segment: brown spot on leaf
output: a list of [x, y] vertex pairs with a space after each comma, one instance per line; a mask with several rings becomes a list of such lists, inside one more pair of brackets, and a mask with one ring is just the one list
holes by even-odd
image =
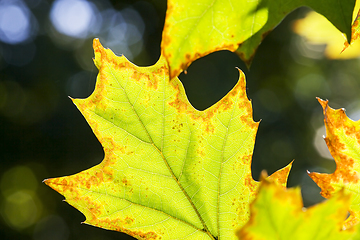
[[[198, 154], [200, 157], [204, 157], [205, 155], [205, 153], [203, 149], [197, 148], [197, 150], [196, 150]], [[201, 163], [200, 160], [199, 163]]]
[[[171, 24], [169, 24], [169, 20], [171, 23], [171, 20], [169, 19], [172, 15], [174, 7], [174, 5], [170, 2], [172, 1], [167, 1], [167, 9], [166, 13], [165, 20], [162, 37], [161, 48], [162, 50], [167, 49], [167, 46], [170, 44], [171, 40], [171, 35], [168, 34], [169, 31], [168, 30], [171, 26]], [[161, 51], [163, 52], [165, 51]]]
[[188, 108], [188, 103], [182, 100], [180, 96], [181, 94], [180, 90], [179, 85], [176, 85], [174, 88], [176, 92], [175, 99], [173, 101], [168, 103], [169, 105], [173, 107], [179, 112], [186, 112], [186, 111]]
[[246, 155], [242, 157], [241, 161], [243, 165], [247, 166], [251, 166], [252, 159], [252, 155]]
[[244, 184], [250, 191], [250, 193], [255, 194], [257, 191], [258, 186], [258, 182], [257, 182], [252, 178], [251, 174], [249, 174], [245, 177], [245, 181]]
[[68, 186], [67, 181], [64, 177], [61, 182], [62, 185], [64, 186]]
[[124, 186], [126, 187], [130, 186], [130, 184], [128, 180], [126, 180], [128, 179], [124, 177], [121, 181]]
[[99, 203], [95, 203], [97, 202], [92, 201], [91, 197], [85, 196], [81, 199], [85, 202], [86, 202], [87, 209], [89, 210], [92, 217], [93, 218], [92, 221], [96, 221], [97, 219], [101, 214], [100, 208], [101, 209], [103, 209], [103, 206]]
[[131, 225], [134, 221], [134, 219], [129, 217], [127, 217], [124, 219], [124, 223], [127, 225]]
[[123, 232], [129, 235], [138, 239], [145, 240], [151, 240], [162, 239], [156, 233], [152, 231], [146, 232], [138, 231], [134, 231], [126, 229], [123, 229], [122, 233]]
[[258, 125], [258, 123], [254, 122], [252, 118], [252, 116], [246, 115], [242, 115], [240, 118], [242, 123], [247, 125], [249, 128], [253, 129], [257, 127]]

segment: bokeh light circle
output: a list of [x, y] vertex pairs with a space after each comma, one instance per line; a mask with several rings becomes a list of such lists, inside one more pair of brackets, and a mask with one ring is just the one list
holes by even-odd
[[50, 14], [50, 19], [53, 25], [57, 31], [68, 36], [76, 38], [86, 38], [92, 24], [94, 20], [95, 12], [93, 5], [87, 1], [83, 0], [58, 0], [53, 3]]
[[9, 2], [5, 1], [0, 3], [0, 41], [10, 44], [17, 44], [26, 41], [31, 35], [31, 14], [29, 10], [22, 2], [18, 1], [13, 1]]

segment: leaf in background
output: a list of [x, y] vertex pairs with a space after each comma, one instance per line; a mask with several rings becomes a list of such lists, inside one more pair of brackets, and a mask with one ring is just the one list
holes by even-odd
[[336, 169], [334, 173], [330, 174], [324, 174], [312, 172], [308, 174], [317, 184], [322, 190], [321, 195], [328, 198], [344, 188], [345, 193], [350, 193], [353, 195], [350, 207], [350, 217], [346, 220], [345, 225], [346, 228], [350, 227], [359, 222], [360, 218], [360, 197], [359, 193], [360, 181], [360, 121], [354, 122], [346, 116], [344, 108], [335, 110], [328, 106], [328, 101], [318, 99], [323, 108], [326, 131], [326, 136], [325, 140], [332, 156], [334, 157], [336, 164]]
[[[319, 45], [326, 45], [325, 52], [325, 56], [330, 59], [346, 59], [355, 58], [359, 57], [360, 53], [360, 41], [355, 41], [358, 35], [358, 31], [356, 29], [358, 25], [358, 20], [356, 20], [352, 27], [352, 41], [351, 46], [352, 47], [348, 48], [349, 45], [346, 39], [346, 36], [342, 33], [323, 16], [317, 13], [312, 11], [310, 12], [302, 19], [297, 20], [294, 24], [293, 27], [294, 32], [300, 35], [305, 38], [308, 44]], [[360, 7], [360, 1], [357, 1], [355, 8], [354, 7], [353, 19], [356, 19], [358, 11]], [[345, 43], [345, 49], [344, 46], [344, 41]]]
[[355, 0], [338, 1], [338, 0], [297, 0], [293, 1], [262, 1], [267, 5], [269, 13], [268, 21], [259, 32], [255, 33], [252, 37], [241, 44], [236, 52], [249, 67], [258, 47], [261, 43], [266, 35], [273, 30], [273, 28], [280, 23], [285, 16], [295, 9], [301, 6], [307, 6], [326, 17], [332, 24], [350, 40], [351, 32], [352, 15], [354, 10]]
[[249, 66], [258, 46], [261, 42], [266, 34], [270, 32], [285, 16], [293, 10], [301, 6], [307, 5], [325, 16], [339, 29], [349, 37], [351, 33], [351, 18], [355, 3], [355, 0], [340, 1], [336, 0], [328, 0], [316, 1], [312, 0], [272, 1], [263, 0], [259, 1], [237, 0], [222, 1], [206, 0], [168, 0], [168, 4], [161, 46], [163, 55], [169, 63], [170, 67], [171, 78], [177, 76], [184, 70], [194, 61], [199, 58], [215, 51], [222, 50], [236, 51]]
[[[249, 204], [255, 196], [259, 183], [253, 180], [251, 173], [251, 163], [255, 138], [258, 126], [252, 119], [252, 108], [245, 91], [245, 77], [241, 71], [237, 85], [220, 101], [205, 111], [198, 111], [192, 107], [187, 98], [183, 86], [176, 77], [170, 81], [166, 61], [163, 57], [152, 67], [138, 67], [129, 62], [124, 56], [118, 58], [110, 49], [104, 49], [96, 38], [94, 41], [95, 63], [99, 70], [95, 91], [86, 99], [73, 99], [74, 103], [82, 113], [103, 146], [105, 153], [105, 158], [100, 164], [90, 169], [71, 176], [49, 179], [45, 183], [65, 196], [67, 202], [82, 212], [86, 217], [85, 223], [104, 228], [124, 232], [139, 239], [236, 239], [235, 230], [242, 226], [249, 218]], [[291, 165], [273, 174], [273, 178], [284, 186]]]
[[[355, 41], [359, 39], [360, 35], [360, 23], [359, 25], [360, 19], [360, 1], [357, 1], [356, 4], [355, 10], [358, 10], [357, 13], [354, 18], [355, 18], [353, 25], [352, 24], [351, 43], [349, 44], [346, 40], [344, 44], [345, 45], [343, 51], [357, 51], [357, 56], [359, 56], [360, 49], [359, 45], [360, 45], [359, 41]], [[355, 14], [355, 11], [354, 12]], [[349, 47], [350, 46], [350, 49]]]
[[266, 22], [268, 17], [268, 13], [266, 8], [257, 8], [258, 1], [235, 0], [225, 1], [203, 0], [168, 0], [168, 4], [161, 45], [162, 53], [169, 63], [170, 67], [171, 78], [177, 76], [184, 70], [194, 61], [199, 58], [215, 51], [222, 50], [226, 50], [235, 51], [239, 44], [261, 29]]
[[331, 199], [306, 209], [303, 206], [300, 188], [286, 189], [280, 187], [272, 182], [267, 180], [263, 180], [260, 186], [258, 195], [250, 207], [251, 215], [249, 222], [240, 229], [237, 234], [241, 240], [312, 240], [347, 240], [352, 238], [355, 231], [351, 230], [346, 231], [342, 231], [342, 224], [346, 217], [350, 201], [350, 196], [341, 191]]

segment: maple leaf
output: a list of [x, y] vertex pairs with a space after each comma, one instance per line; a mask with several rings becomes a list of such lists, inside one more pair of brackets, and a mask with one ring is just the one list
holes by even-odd
[[303, 206], [300, 188], [286, 189], [280, 187], [269, 180], [263, 179], [260, 186], [258, 195], [250, 207], [251, 211], [251, 216], [249, 222], [240, 229], [237, 234], [240, 240], [300, 240], [304, 239], [309, 240], [313, 239], [322, 240], [348, 240], [357, 235], [356, 229], [342, 231], [342, 224], [347, 216], [347, 212], [350, 202], [350, 196], [341, 191], [331, 199], [306, 209]]
[[162, 54], [169, 62], [171, 78], [177, 76], [184, 70], [194, 61], [199, 58], [215, 51], [222, 50], [226, 50], [235, 51], [249, 66], [253, 58], [255, 51], [263, 39], [288, 13], [301, 6], [308, 6], [327, 17], [340, 31], [346, 34], [350, 39], [351, 29], [351, 18], [355, 3], [355, 0], [342, 1], [332, 0], [315, 1], [311, 0], [277, 1], [259, 1], [237, 0], [222, 1], [206, 0], [168, 0], [166, 16], [161, 46]]
[[344, 109], [339, 109], [335, 110], [328, 106], [328, 102], [317, 98], [323, 108], [326, 131], [326, 136], [325, 141], [336, 163], [336, 169], [334, 173], [330, 174], [325, 174], [313, 172], [308, 174], [317, 184], [321, 189], [321, 195], [328, 199], [344, 187], [345, 193], [351, 193], [353, 196], [350, 207], [350, 216], [346, 221], [344, 226], [348, 228], [359, 222], [360, 216], [360, 200], [359, 196], [360, 176], [360, 120], [355, 122], [347, 117]]
[[[138, 67], [128, 61], [124, 56], [118, 57], [111, 50], [103, 48], [97, 39], [94, 39], [95, 63], [99, 70], [95, 91], [86, 99], [74, 99], [73, 101], [84, 116], [104, 148], [105, 156], [100, 164], [75, 175], [44, 180], [46, 184], [65, 196], [67, 202], [82, 212], [86, 218], [85, 223], [104, 228], [123, 232], [140, 239], [236, 239], [235, 230], [245, 224], [249, 217], [249, 203], [256, 194], [259, 183], [253, 180], [251, 173], [251, 162], [258, 123], [253, 121], [251, 104], [246, 95], [245, 88], [245, 78], [241, 70], [238, 83], [226, 96], [213, 106], [203, 111], [199, 111], [193, 108], [187, 99], [182, 85], [176, 77], [170, 81], [166, 60], [162, 57], [153, 67]], [[280, 184], [285, 185], [291, 164], [270, 176]]]

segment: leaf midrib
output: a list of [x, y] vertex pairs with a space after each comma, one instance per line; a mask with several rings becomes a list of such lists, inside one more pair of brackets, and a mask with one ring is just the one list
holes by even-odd
[[[141, 119], [130, 100], [124, 87], [121, 85], [116, 76], [113, 72], [112, 69], [106, 61], [105, 63], [109, 69], [111, 74], [116, 81], [119, 86], [123, 91], [125, 95], [127, 100], [136, 116], [137, 116], [138, 120], [146, 133], [151, 142], [151, 144], [159, 153], [164, 162], [168, 169], [172, 177], [179, 187], [180, 189], [183, 193], [192, 207], [198, 217], [204, 228], [204, 229], [199, 230], [205, 233], [212, 239], [214, 239], [214, 238], [209, 230], [206, 225], [199, 212], [189, 196], [180, 183], [174, 173], [169, 164], [167, 160], [160, 149], [157, 147], [145, 126]], [[163, 122], [164, 120], [164, 113], [165, 109], [163, 109]], [[166, 79], [165, 75], [162, 79]], [[195, 226], [192, 226], [197, 229], [199, 229]], [[191, 226], [193, 224], [187, 223]], [[163, 124], [163, 128], [164, 130], [164, 126]], [[166, 214], [168, 213], [163, 212]], [[164, 137], [163, 135], [162, 138]]]

